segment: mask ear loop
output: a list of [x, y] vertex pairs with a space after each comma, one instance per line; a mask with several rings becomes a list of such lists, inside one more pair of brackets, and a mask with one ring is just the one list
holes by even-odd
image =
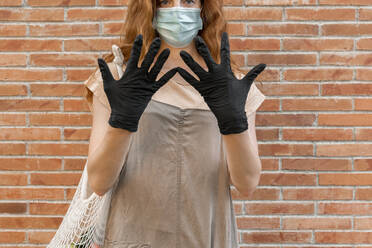
[[157, 14], [157, 10], [156, 12], [155, 10], [153, 19], [152, 24], [152, 28], [154, 29], [155, 35], [156, 37], [160, 37], [160, 36], [156, 28], [156, 22]]

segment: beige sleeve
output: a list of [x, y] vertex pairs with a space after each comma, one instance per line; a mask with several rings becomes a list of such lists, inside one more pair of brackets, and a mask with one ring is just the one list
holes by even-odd
[[246, 114], [247, 116], [256, 111], [265, 99], [266, 98], [264, 94], [259, 90], [255, 84], [256, 83], [253, 83], [248, 93], [248, 94], [245, 107]]
[[[105, 91], [104, 93], [103, 82], [101, 74], [101, 73], [99, 69], [98, 69], [93, 73], [92, 73], [88, 79], [84, 81], [85, 89], [85, 91], [84, 96], [87, 101], [90, 110], [92, 113], [93, 98], [93, 94], [97, 97], [100, 102], [110, 111], [111, 111], [111, 107], [110, 106]], [[106, 64], [108, 64], [109, 68], [115, 79], [118, 79], [118, 75], [117, 70], [114, 63], [110, 62]]]
[[[253, 82], [247, 96], [245, 107], [246, 114], [247, 116], [256, 111], [265, 99], [265, 95], [258, 89], [254, 82]], [[238, 79], [242, 79], [245, 75], [241, 73], [237, 73], [237, 75], [236, 75]]]

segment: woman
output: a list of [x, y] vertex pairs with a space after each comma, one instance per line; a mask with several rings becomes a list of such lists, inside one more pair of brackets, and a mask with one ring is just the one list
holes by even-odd
[[[223, 33], [227, 27], [222, 14], [222, 1], [210, 0], [140, 0], [129, 1], [121, 49], [125, 57], [124, 75], [120, 78], [113, 62], [113, 55], [98, 60], [99, 69], [85, 81], [89, 106], [93, 114], [93, 121], [87, 163], [90, 189], [102, 196], [118, 182], [113, 193], [107, 221], [104, 247], [188, 247], [213, 247], [217, 248], [238, 247], [238, 239], [234, 211], [229, 187], [232, 183], [242, 194], [249, 196], [258, 184], [261, 166], [258, 154], [254, 123], [255, 111], [265, 98], [252, 82], [263, 69], [264, 65], [257, 66], [242, 80], [236, 79], [230, 69], [230, 59], [227, 35]], [[234, 73], [240, 72], [232, 60], [231, 66]]]

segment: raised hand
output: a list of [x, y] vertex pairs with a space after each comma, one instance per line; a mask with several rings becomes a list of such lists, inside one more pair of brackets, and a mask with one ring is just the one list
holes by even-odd
[[173, 77], [178, 70], [175, 68], [169, 71], [157, 81], [156, 80], [159, 73], [170, 53], [169, 49], [164, 49], [158, 57], [156, 62], [149, 72], [149, 69], [154, 59], [160, 48], [161, 41], [158, 37], [153, 40], [147, 53], [140, 67], [138, 67], [139, 58], [141, 53], [143, 39], [142, 35], [138, 35], [135, 40], [131, 50], [131, 54], [124, 73], [119, 80], [115, 80], [110, 71], [109, 67], [103, 59], [97, 58], [103, 81], [103, 87], [108, 99], [111, 109], [110, 117], [108, 122], [112, 127], [125, 129], [132, 132], [136, 132], [138, 128], [138, 123], [141, 116], [155, 92]]
[[221, 48], [220, 53], [221, 59], [221, 63], [217, 64], [213, 59], [207, 46], [200, 36], [195, 37], [195, 45], [198, 52], [203, 58], [208, 68], [208, 71], [204, 70], [192, 57], [190, 54], [183, 50], [179, 53], [183, 60], [198, 77], [200, 81], [182, 68], [178, 67], [177, 69], [181, 76], [188, 82], [203, 96], [204, 100], [216, 117], [221, 134], [240, 133], [248, 129], [248, 124], [245, 109], [246, 100], [251, 86], [256, 77], [265, 69], [266, 65], [262, 64], [257, 65], [250, 71], [241, 80], [237, 79], [232, 71], [230, 63], [230, 50], [227, 32], [223, 32], [221, 40]]

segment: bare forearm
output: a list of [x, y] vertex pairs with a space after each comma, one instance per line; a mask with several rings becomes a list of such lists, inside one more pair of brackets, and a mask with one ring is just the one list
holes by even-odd
[[126, 156], [128, 152], [131, 138], [133, 132], [122, 129], [109, 127], [105, 133], [104, 137], [101, 142], [98, 146], [95, 152], [88, 157], [88, 169], [89, 185], [97, 194], [102, 195], [112, 187], [123, 166]]
[[223, 135], [223, 139], [226, 150], [227, 156], [227, 162], [230, 175], [233, 185], [242, 193], [249, 195], [255, 188], [259, 182], [261, 170], [261, 162], [258, 153], [257, 148], [251, 140], [250, 134], [247, 130], [241, 133], [235, 134]]

